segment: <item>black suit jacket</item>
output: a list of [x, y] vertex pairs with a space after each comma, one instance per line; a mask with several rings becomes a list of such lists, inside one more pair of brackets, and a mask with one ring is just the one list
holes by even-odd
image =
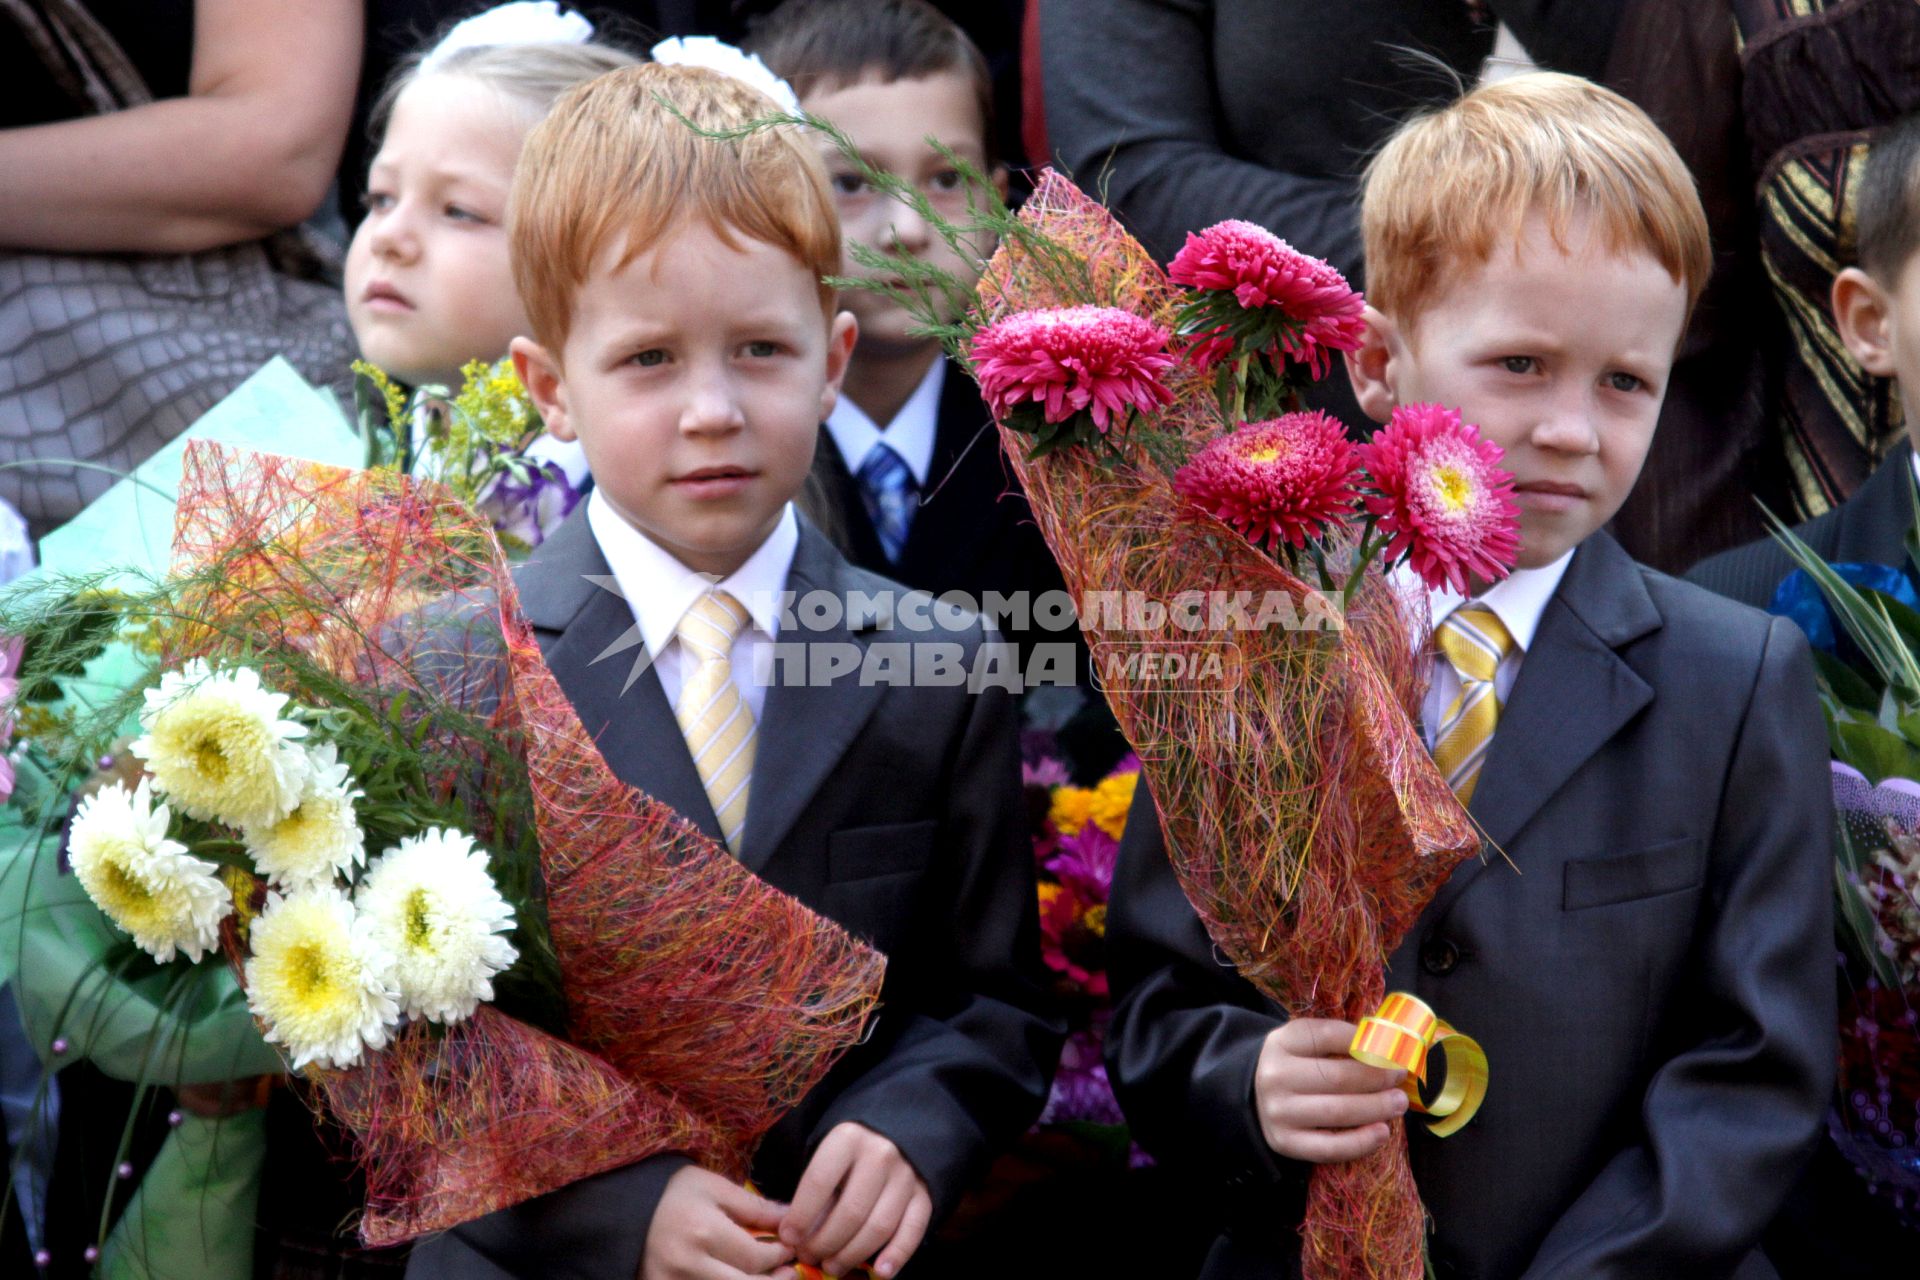
[[[935, 595], [957, 590], [982, 605], [988, 591], [1009, 595], [1024, 591], [1031, 602], [1048, 592], [1066, 590], [1053, 556], [1038, 529], [1023, 490], [1001, 450], [997, 432], [971, 377], [951, 363], [945, 372], [928, 480], [898, 564], [887, 561], [855, 478], [828, 430], [822, 426], [815, 465], [842, 529], [846, 554], [856, 565]], [[1030, 618], [1028, 626], [1017, 625], [1017, 618], [996, 619], [1004, 636], [1020, 653], [1023, 671], [1030, 646], [1039, 642], [1079, 643], [1078, 627], [1049, 631]]]
[[[1600, 532], [1580, 547], [1547, 609], [1501, 718], [1470, 810], [1496, 851], [1460, 865], [1392, 958], [1388, 987], [1411, 990], [1489, 1051], [1492, 1085], [1481, 1113], [1454, 1137], [1434, 1140], [1417, 1118], [1409, 1126], [1412, 1167], [1435, 1226], [1431, 1253], [1439, 1275], [1481, 1279], [1768, 1274], [1752, 1248], [1817, 1140], [1834, 1077], [1830, 813], [1825, 739], [1805, 640], [1798, 629], [1638, 566]], [[1119, 1000], [1108, 1045], [1109, 1072], [1138, 1136], [1154, 1154], [1226, 1183], [1227, 1230], [1209, 1258], [1208, 1277], [1273, 1277], [1293, 1273], [1305, 1167], [1272, 1156], [1252, 1110], [1252, 1078], [1262, 1041], [1284, 1016], [1220, 961], [1172, 876], [1151, 802], [1140, 803], [1124, 839], [1109, 912], [1109, 962]]]
[[[1831, 510], [1795, 528], [1795, 533], [1828, 563], [1886, 564], [1913, 575], [1903, 542], [1915, 519], [1911, 498], [1913, 458], [1912, 444], [1902, 442], [1851, 498]], [[1776, 540], [1769, 537], [1711, 556], [1686, 573], [1686, 580], [1732, 599], [1761, 608], [1767, 607], [1780, 583], [1796, 566]]]
[[[881, 1006], [867, 1036], [769, 1134], [755, 1159], [754, 1180], [771, 1195], [788, 1195], [814, 1145], [839, 1122], [857, 1121], [893, 1140], [930, 1188], [937, 1221], [989, 1160], [1038, 1116], [1065, 1031], [1050, 1009], [1039, 951], [1032, 860], [1026, 845], [1014, 714], [1004, 689], [863, 684], [858, 669], [831, 683], [772, 685], [763, 706], [741, 858], [759, 876], [871, 942], [889, 957]], [[591, 579], [610, 573], [581, 509], [515, 574], [522, 602], [546, 659], [616, 776], [670, 805], [718, 840], [717, 821], [657, 676], [649, 668], [623, 693], [637, 646], [598, 659], [634, 625], [629, 604]], [[669, 1154], [600, 1176], [453, 1230], [416, 1248], [408, 1275], [558, 1277], [629, 1280], [637, 1275], [652, 1214], [667, 1180], [685, 1161]], [[985, 637], [978, 619], [906, 632], [900, 611], [883, 608], [868, 618], [807, 629], [805, 608], [783, 622], [778, 642], [836, 646], [917, 641], [955, 645], [969, 661]], [[902, 594], [897, 585], [852, 567], [805, 521], [787, 585], [800, 596], [816, 590], [888, 599]]]

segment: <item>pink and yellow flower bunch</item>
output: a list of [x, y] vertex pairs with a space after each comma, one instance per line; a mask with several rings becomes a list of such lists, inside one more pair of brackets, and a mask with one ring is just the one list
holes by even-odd
[[1309, 558], [1323, 588], [1350, 596], [1374, 558], [1407, 563], [1429, 587], [1467, 588], [1503, 577], [1517, 558], [1517, 510], [1501, 451], [1443, 405], [1407, 405], [1367, 444], [1355, 446], [1341, 423], [1323, 411], [1287, 411], [1299, 386], [1328, 372], [1332, 353], [1356, 349], [1364, 335], [1364, 301], [1337, 270], [1249, 222], [1227, 221], [1193, 234], [1168, 268], [1167, 279], [1184, 290], [1172, 331], [1122, 308], [1085, 305], [1015, 311], [975, 332], [969, 350], [986, 402], [1000, 422], [1033, 438], [1030, 460], [1071, 444], [1117, 446], [1116, 437], [1175, 402], [1168, 381], [1181, 364], [1210, 375], [1229, 430], [1195, 450], [1174, 475], [1174, 489], [1190, 508], [1225, 522], [1303, 576]]

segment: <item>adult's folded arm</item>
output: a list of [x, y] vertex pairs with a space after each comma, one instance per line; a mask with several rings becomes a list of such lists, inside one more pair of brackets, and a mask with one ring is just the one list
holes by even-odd
[[196, 0], [188, 94], [106, 114], [0, 132], [0, 247], [58, 252], [194, 252], [256, 238], [301, 222], [319, 206], [332, 184], [349, 126], [361, 53], [364, 7], [356, 0]]

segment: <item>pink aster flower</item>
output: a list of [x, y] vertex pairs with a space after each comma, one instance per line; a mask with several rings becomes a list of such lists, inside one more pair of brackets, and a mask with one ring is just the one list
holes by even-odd
[[1144, 318], [1119, 309], [1081, 306], [1015, 313], [977, 333], [971, 345], [976, 374], [988, 406], [1003, 421], [1025, 404], [1039, 405], [1048, 424], [1061, 423], [1084, 411], [1090, 415], [1094, 429], [1103, 434], [1123, 423], [1130, 411], [1149, 411], [1172, 403], [1172, 394], [1160, 381], [1175, 363], [1166, 350], [1171, 334]]
[[1304, 411], [1245, 426], [1204, 446], [1174, 477], [1175, 489], [1190, 503], [1235, 527], [1253, 541], [1302, 547], [1342, 521], [1354, 509], [1358, 458], [1340, 423], [1322, 411]]
[[1364, 499], [1368, 511], [1379, 518], [1379, 529], [1391, 537], [1385, 552], [1390, 562], [1405, 555], [1415, 572], [1431, 589], [1446, 586], [1465, 594], [1470, 577], [1489, 582], [1505, 577], [1516, 560], [1518, 548], [1518, 507], [1511, 497], [1514, 477], [1501, 465], [1503, 451], [1462, 420], [1459, 412], [1432, 403], [1398, 407], [1388, 425], [1357, 450], [1375, 491]]
[[[1231, 219], [1190, 235], [1167, 269], [1171, 280], [1206, 293], [1230, 294], [1244, 311], [1274, 310], [1284, 323], [1273, 336], [1273, 343], [1290, 358], [1308, 366], [1314, 378], [1323, 377], [1330, 363], [1329, 351], [1355, 350], [1364, 336], [1363, 301], [1338, 270], [1325, 261], [1300, 252], [1261, 226]], [[1233, 346], [1232, 326], [1223, 324], [1197, 336], [1188, 352], [1203, 370], [1230, 356]]]

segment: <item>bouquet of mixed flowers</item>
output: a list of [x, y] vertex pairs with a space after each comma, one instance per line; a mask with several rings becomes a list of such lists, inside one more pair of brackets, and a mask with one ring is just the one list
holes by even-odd
[[[965, 226], [948, 225], [908, 187], [871, 173], [868, 180], [911, 204], [960, 252], [987, 234], [1001, 242], [970, 299], [925, 264], [888, 261], [901, 297], [975, 374], [1045, 536], [1076, 599], [1098, 679], [1158, 804], [1173, 869], [1217, 946], [1252, 983], [1289, 1012], [1359, 1022], [1355, 1057], [1424, 1074], [1427, 1048], [1455, 1034], [1442, 1022], [1422, 1030], [1381, 1018], [1386, 958], [1457, 864], [1481, 848], [1473, 825], [1433, 763], [1413, 723], [1427, 683], [1425, 597], [1396, 587], [1385, 571], [1403, 564], [1429, 586], [1483, 584], [1505, 576], [1517, 552], [1517, 512], [1499, 450], [1441, 405], [1406, 406], [1367, 444], [1356, 446], [1330, 416], [1298, 409], [1298, 391], [1363, 336], [1362, 300], [1333, 269], [1251, 223], [1226, 222], [1194, 235], [1165, 272], [1103, 210], [1058, 174], [1044, 171], [1017, 219], [977, 191]], [[1424, 1216], [1397, 1125], [1395, 1142], [1369, 1159], [1314, 1170], [1304, 1231], [1307, 1276], [1415, 1278], [1423, 1273]], [[1449, 1082], [1428, 1109], [1450, 1133], [1476, 1109], [1486, 1074], [1477, 1046], [1460, 1036], [1449, 1041]]]
[[[1845, 988], [1840, 1016], [1840, 1078], [1828, 1132], [1872, 1192], [1891, 1205], [1908, 1228], [1920, 1230], [1920, 603], [1905, 575], [1890, 565], [1827, 565], [1806, 544], [1776, 522], [1776, 535], [1801, 568], [1784, 582], [1771, 607], [1809, 629], [1830, 739], [1836, 815], [1835, 889]], [[1920, 540], [1908, 533], [1908, 556], [1920, 572]]]
[[549, 437], [509, 358], [494, 363], [472, 360], [462, 367], [459, 391], [432, 383], [408, 390], [366, 360], [355, 361], [356, 412], [369, 468], [387, 468], [439, 483], [490, 519], [505, 548], [519, 554], [537, 546], [578, 505], [590, 484], [580, 447]]
[[22, 696], [68, 681], [103, 644], [121, 643], [131, 665], [90, 708], [78, 702], [21, 727], [39, 841], [22, 841], [5, 874], [43, 879], [48, 859], [63, 856], [88, 896], [142, 954], [110, 957], [115, 974], [165, 973], [163, 1004], [187, 1000], [225, 955], [242, 977], [247, 1007], [316, 1097], [356, 1139], [368, 1184], [362, 1239], [380, 1245], [434, 1231], [666, 1149], [739, 1177], [758, 1138], [859, 1035], [878, 992], [883, 958], [761, 881], [666, 807], [614, 779], [541, 658], [490, 527], [448, 492], [387, 471], [355, 472], [195, 443], [187, 452], [171, 576], [102, 594], [92, 581], [45, 577], [0, 601], [0, 628], [23, 644], [16, 678]]
[[1037, 800], [1033, 843], [1037, 877], [1042, 954], [1068, 1013], [1069, 1037], [1038, 1124], [1084, 1126], [1124, 1132], [1125, 1122], [1107, 1078], [1102, 1051], [1112, 1008], [1104, 953], [1106, 912], [1121, 837], [1139, 776], [1139, 761], [1129, 755], [1091, 788], [1073, 785], [1065, 765], [1050, 755], [1027, 763], [1023, 770], [1029, 794]]

